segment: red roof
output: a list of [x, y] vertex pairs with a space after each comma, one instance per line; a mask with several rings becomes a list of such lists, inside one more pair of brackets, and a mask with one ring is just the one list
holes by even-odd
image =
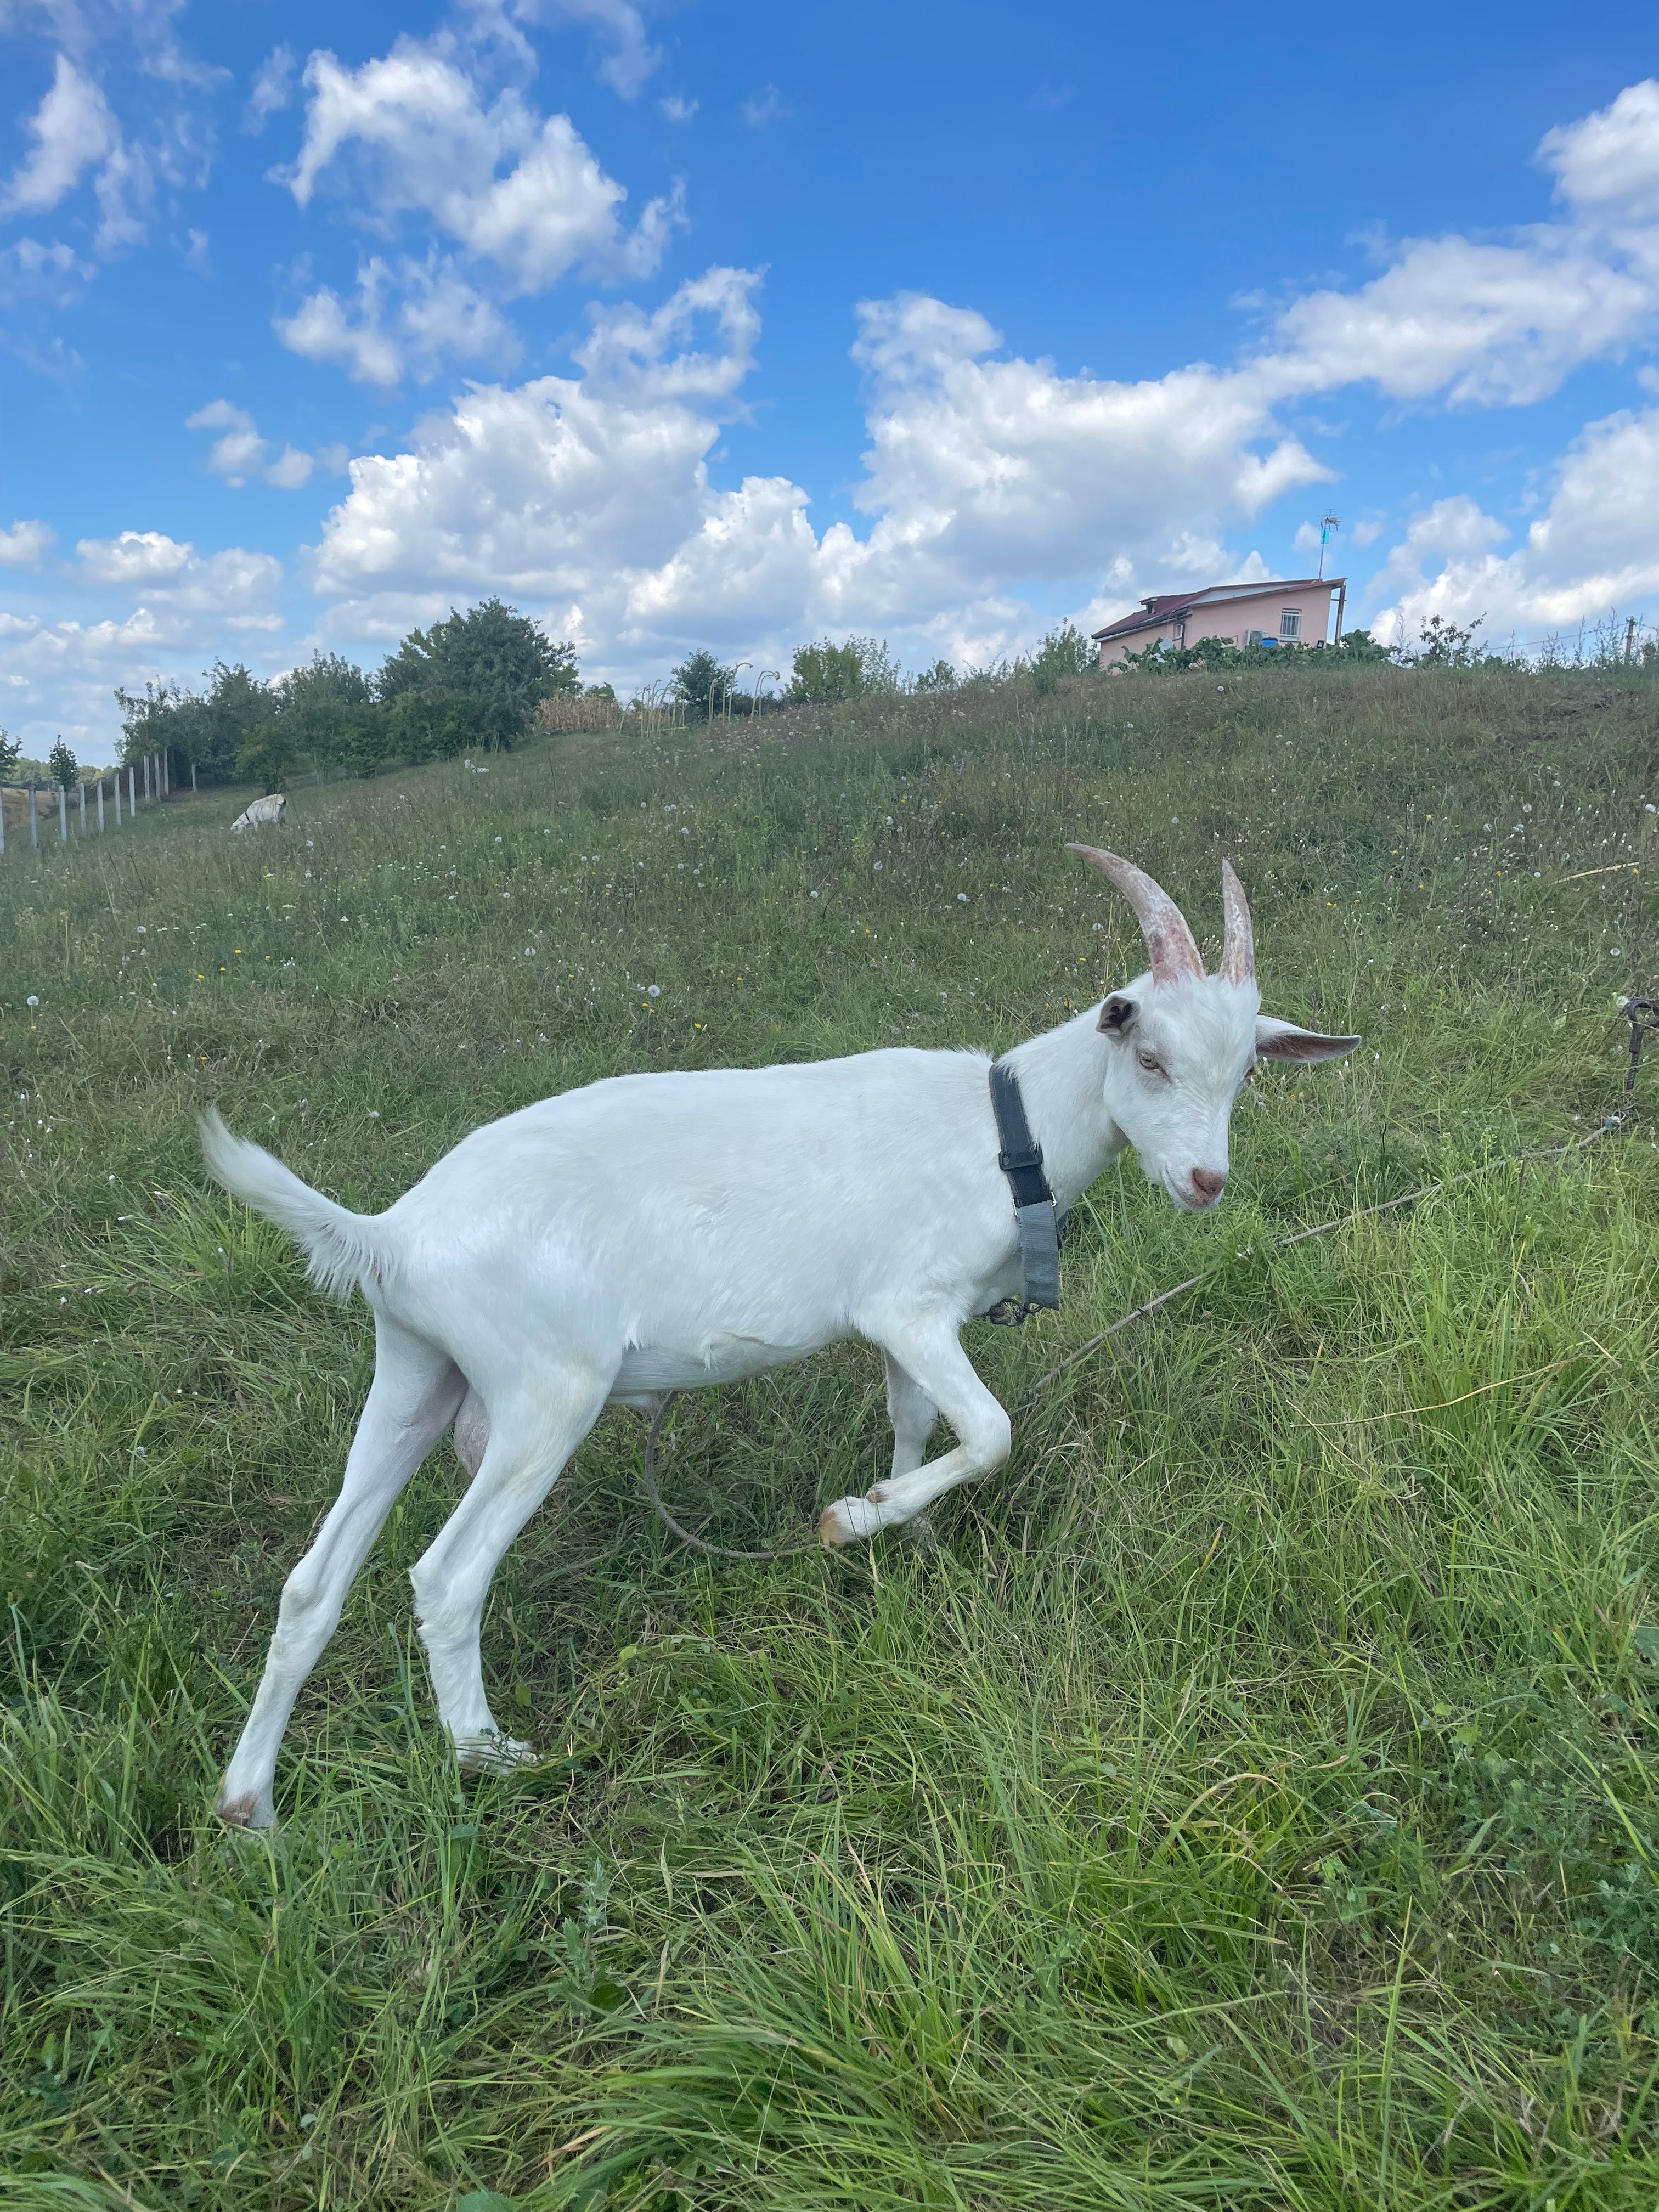
[[1188, 613], [1196, 605], [1257, 594], [1264, 595], [1310, 589], [1336, 589], [1346, 580], [1341, 577], [1263, 580], [1260, 582], [1201, 587], [1188, 592], [1155, 596], [1134, 613], [1091, 634], [1094, 641], [1108, 641], [1148, 629], [1158, 628]]

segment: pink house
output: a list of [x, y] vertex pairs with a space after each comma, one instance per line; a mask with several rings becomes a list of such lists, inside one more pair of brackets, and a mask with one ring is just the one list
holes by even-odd
[[1239, 647], [1266, 642], [1276, 645], [1319, 646], [1332, 641], [1332, 610], [1335, 608], [1335, 636], [1340, 637], [1346, 598], [1345, 577], [1233, 584], [1146, 599], [1140, 611], [1092, 634], [1103, 669], [1160, 641], [1179, 648], [1212, 637]]

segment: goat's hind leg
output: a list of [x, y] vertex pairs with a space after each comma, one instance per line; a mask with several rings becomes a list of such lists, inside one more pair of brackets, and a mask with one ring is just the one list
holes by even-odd
[[526, 1371], [507, 1395], [488, 1407], [488, 1439], [475, 1478], [447, 1522], [411, 1572], [418, 1623], [439, 1710], [462, 1765], [510, 1766], [534, 1757], [533, 1747], [501, 1734], [491, 1712], [483, 1680], [480, 1640], [482, 1613], [492, 1578], [505, 1551], [540, 1504], [605, 1405], [612, 1377], [585, 1360], [574, 1359], [556, 1369]]
[[382, 1317], [378, 1317], [375, 1376], [349, 1451], [341, 1490], [313, 1544], [287, 1578], [260, 1685], [222, 1785], [217, 1811], [228, 1825], [267, 1826], [275, 1819], [272, 1793], [276, 1754], [297, 1693], [335, 1630], [349, 1587], [380, 1530], [391, 1505], [450, 1423], [466, 1385], [447, 1357]]

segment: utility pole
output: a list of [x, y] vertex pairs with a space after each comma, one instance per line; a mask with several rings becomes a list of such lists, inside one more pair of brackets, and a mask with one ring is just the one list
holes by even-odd
[[1632, 616], [1627, 618], [1627, 624], [1624, 651], [1624, 659], [1627, 663], [1633, 658], [1636, 617]]

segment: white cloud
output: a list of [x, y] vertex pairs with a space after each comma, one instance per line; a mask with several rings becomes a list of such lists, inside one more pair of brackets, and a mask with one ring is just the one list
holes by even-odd
[[1284, 348], [1261, 362], [1261, 373], [1282, 396], [1329, 392], [1347, 385], [1370, 383], [1398, 401], [1419, 402], [1440, 396], [1456, 405], [1525, 405], [1549, 396], [1571, 370], [1588, 361], [1616, 354], [1652, 327], [1659, 294], [1648, 273], [1616, 264], [1595, 242], [1565, 227], [1539, 226], [1516, 245], [1487, 245], [1456, 236], [1406, 241], [1386, 272], [1355, 291], [1320, 290], [1296, 301], [1279, 316], [1276, 333]]
[[1484, 240], [1455, 234], [1407, 240], [1380, 250], [1388, 264], [1374, 279], [1352, 289], [1320, 289], [1294, 300], [1279, 313], [1257, 368], [1282, 398], [1366, 384], [1408, 405], [1438, 400], [1457, 406], [1529, 405], [1551, 395], [1574, 370], [1590, 361], [1617, 359], [1659, 334], [1659, 82], [1649, 80], [1625, 89], [1607, 108], [1545, 134], [1536, 159], [1555, 176], [1562, 216]]
[[21, 520], [0, 530], [0, 567], [24, 570], [39, 568], [51, 554], [55, 542], [55, 533], [43, 520]]
[[261, 64], [255, 75], [243, 115], [242, 129], [254, 136], [262, 131], [270, 117], [287, 109], [294, 102], [296, 60], [293, 51], [284, 43], [277, 45]]
[[775, 121], [787, 118], [792, 112], [784, 102], [776, 85], [769, 82], [759, 91], [745, 97], [739, 104], [738, 112], [743, 122], [750, 128], [763, 128]]
[[53, 81], [27, 127], [34, 143], [32, 150], [0, 192], [0, 213], [49, 212], [77, 185], [87, 169], [104, 160], [119, 143], [119, 133], [100, 88], [61, 52], [56, 58]]
[[92, 265], [81, 258], [63, 241], [45, 242], [26, 236], [0, 252], [0, 297], [9, 301], [33, 300], [58, 308], [68, 305], [93, 271]]
[[76, 545], [85, 578], [91, 582], [117, 584], [137, 589], [160, 582], [173, 583], [182, 573], [194, 556], [191, 544], [180, 543], [161, 532], [127, 530], [113, 539], [82, 539]]
[[208, 457], [207, 467], [234, 487], [240, 488], [254, 474], [277, 489], [295, 489], [306, 483], [315, 465], [312, 456], [289, 445], [273, 457], [269, 441], [258, 433], [253, 416], [222, 398], [205, 404], [185, 419], [186, 429], [219, 432]]
[[325, 179], [356, 191], [368, 216], [385, 225], [400, 215], [423, 214], [473, 258], [494, 261], [515, 294], [538, 292], [577, 268], [602, 278], [640, 277], [653, 271], [682, 214], [679, 196], [651, 200], [631, 232], [618, 219], [626, 189], [607, 175], [566, 115], [540, 118], [516, 91], [508, 88], [486, 106], [476, 82], [444, 52], [404, 37], [387, 56], [352, 70], [326, 51], [312, 54], [304, 74], [308, 95], [304, 139], [296, 164], [281, 178], [304, 209]]
[[[154, 193], [153, 162], [147, 152], [126, 143], [100, 86], [62, 52], [56, 58], [53, 81], [27, 126], [34, 143], [27, 156], [0, 191], [0, 214], [44, 213], [57, 207], [94, 170], [93, 184], [100, 218], [96, 234], [97, 250], [106, 254], [139, 241], [144, 234], [145, 214]], [[174, 118], [158, 141], [171, 155], [182, 150], [186, 135]]]
[[482, 360], [511, 367], [521, 351], [517, 335], [489, 301], [459, 275], [452, 258], [430, 254], [423, 263], [404, 257], [394, 265], [374, 256], [360, 264], [356, 299], [347, 303], [326, 286], [307, 296], [292, 315], [276, 317], [273, 326], [284, 344], [305, 358], [342, 365], [354, 380], [390, 388], [411, 372], [421, 381], [429, 380], [445, 359]]
[[1659, 595], [1659, 408], [1641, 412], [1621, 411], [1588, 426], [1558, 465], [1549, 503], [1511, 552], [1498, 551], [1511, 532], [1468, 496], [1449, 497], [1414, 517], [1371, 586], [1379, 634], [1413, 635], [1431, 613], [1464, 623], [1484, 615], [1487, 636], [1499, 639], [1512, 629], [1535, 638]]
[[[0, 624], [0, 719], [34, 751], [44, 752], [59, 730], [85, 759], [112, 758], [116, 725], [111, 691], [118, 684], [131, 688], [158, 674], [191, 676], [222, 652], [268, 664], [277, 647], [283, 623], [276, 605], [283, 569], [271, 556], [236, 547], [208, 555], [159, 532], [126, 531], [110, 539], [84, 539], [53, 587], [59, 608], [21, 608]], [[79, 611], [61, 611], [65, 591]]]
[[666, 121], [678, 126], [688, 125], [697, 113], [700, 103], [696, 100], [675, 94], [664, 97], [658, 103], [659, 111]]
[[1605, 209], [1620, 218], [1643, 220], [1659, 216], [1659, 83], [1650, 78], [1622, 90], [1608, 107], [1547, 132], [1537, 152], [1540, 162], [1555, 173], [1561, 198], [1583, 210]]
[[707, 462], [751, 368], [758, 331], [753, 273], [717, 268], [682, 288], [653, 315], [629, 305], [599, 315], [580, 356], [580, 376], [478, 386], [420, 428], [410, 452], [354, 460], [349, 494], [328, 516], [313, 573], [342, 628], [390, 623], [429, 601], [496, 588], [576, 623], [624, 677], [696, 641], [774, 653], [822, 627], [883, 629], [922, 650], [985, 659], [1031, 636], [1043, 618], [1014, 587], [1082, 600], [1107, 589], [1121, 608], [1144, 569], [1197, 576], [1237, 568], [1219, 532], [1321, 471], [1302, 447], [1274, 428], [1257, 379], [1200, 368], [1134, 385], [1057, 374], [1050, 363], [994, 359], [999, 336], [980, 315], [914, 295], [864, 307], [856, 356], [869, 380], [869, 450], [856, 501], [874, 520], [862, 538], [841, 523], [815, 532], [806, 492], [784, 477], [750, 477], [731, 491], [711, 486]]
[[77, 542], [81, 578], [87, 584], [114, 586], [143, 599], [139, 614], [161, 612], [173, 617], [209, 615], [231, 629], [261, 630], [281, 627], [272, 603], [283, 578], [283, 565], [270, 556], [235, 547], [203, 556], [190, 542], [176, 541], [163, 532], [128, 530], [112, 539], [83, 539]]
[[[517, 388], [479, 386], [420, 428], [414, 453], [354, 459], [349, 495], [326, 519], [315, 580], [325, 594], [496, 587], [543, 600], [595, 580], [612, 563], [637, 568], [662, 560], [699, 521], [706, 484], [703, 460], [719, 434], [720, 409], [748, 373], [758, 325], [749, 272], [717, 270], [682, 288], [652, 317], [631, 307], [599, 318], [582, 352], [583, 378], [543, 377]], [[699, 349], [695, 336], [712, 319], [715, 342]]]
[[520, 20], [559, 27], [568, 23], [589, 25], [609, 50], [599, 70], [601, 78], [624, 100], [635, 99], [664, 58], [659, 50], [649, 44], [641, 11], [628, 0], [518, 0], [514, 11]]

